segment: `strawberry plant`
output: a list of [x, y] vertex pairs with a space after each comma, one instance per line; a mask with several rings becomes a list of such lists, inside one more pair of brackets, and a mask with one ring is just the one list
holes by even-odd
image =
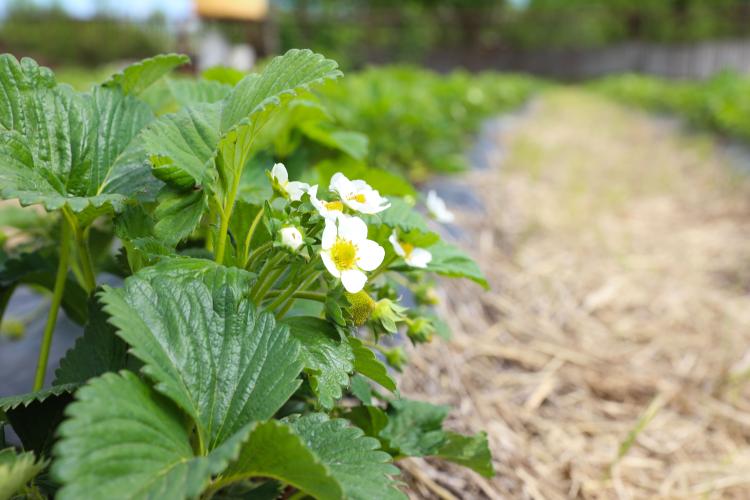
[[[397, 339], [407, 337], [417, 345], [445, 328], [428, 308], [430, 275], [467, 278], [486, 286], [480, 270], [466, 255], [440, 239], [413, 205], [413, 198], [387, 194], [414, 190], [395, 176], [359, 166], [357, 179], [334, 171], [318, 186], [291, 179], [283, 164], [264, 163], [269, 148], [277, 153], [300, 95], [321, 82], [342, 77], [335, 62], [306, 50], [292, 50], [232, 85], [203, 80], [185, 81], [167, 97], [174, 112], [160, 115], [165, 103], [148, 88], [187, 58], [177, 55], [158, 56], [130, 66], [84, 94], [57, 83], [52, 72], [31, 60], [0, 56], [0, 195], [27, 205], [39, 205], [48, 213], [44, 229], [23, 246], [4, 250], [0, 262], [0, 313], [19, 283], [49, 288], [52, 296], [32, 392], [0, 399], [0, 423], [13, 429], [23, 445], [0, 450], [0, 496], [78, 498], [403, 498], [394, 461], [410, 456], [438, 456], [491, 476], [492, 466], [485, 434], [463, 435], [442, 428], [449, 408], [401, 398], [394, 375], [406, 361]], [[59, 308], [85, 327], [83, 334], [62, 360], [49, 387], [43, 383]], [[121, 286], [106, 286], [98, 281], [102, 270], [122, 276]], [[346, 154], [346, 134], [319, 140]], [[307, 133], [318, 138], [333, 131], [327, 126], [308, 126]], [[406, 308], [399, 297], [414, 293], [416, 306]]]

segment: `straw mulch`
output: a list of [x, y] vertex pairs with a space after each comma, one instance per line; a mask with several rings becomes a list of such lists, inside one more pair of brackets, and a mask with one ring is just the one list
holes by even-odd
[[457, 210], [458, 223], [467, 233], [467, 250], [477, 258], [493, 287], [489, 293], [468, 282], [444, 282], [442, 312], [455, 333], [452, 342], [436, 342], [413, 351], [411, 368], [402, 377], [406, 395], [455, 406], [448, 425], [462, 432], [488, 431], [497, 474], [490, 480], [434, 459], [413, 459], [403, 464], [413, 498], [531, 498], [536, 499], [597, 498], [750, 498], [750, 183], [733, 173], [723, 153], [709, 137], [690, 134], [660, 120], [579, 91], [565, 90], [545, 94], [511, 132], [497, 139], [508, 154], [498, 169], [468, 173], [463, 180], [484, 201], [485, 213]]

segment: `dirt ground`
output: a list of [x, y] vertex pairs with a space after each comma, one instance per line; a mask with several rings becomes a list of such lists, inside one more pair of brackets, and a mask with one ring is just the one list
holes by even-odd
[[750, 498], [750, 181], [737, 174], [711, 137], [686, 132], [660, 119], [612, 103], [580, 90], [558, 90], [545, 93], [511, 132], [499, 138], [508, 154], [498, 167], [464, 176], [483, 203], [486, 211], [457, 211], [457, 222], [474, 240], [466, 249], [476, 257], [493, 287], [489, 293], [470, 283], [446, 282], [441, 309], [455, 333], [452, 342], [436, 341], [415, 351], [402, 383], [407, 395], [456, 407], [449, 424], [462, 432], [488, 431], [497, 474], [491, 481], [434, 459], [413, 459], [405, 464], [413, 498], [522, 498], [545, 499], [584, 498]]

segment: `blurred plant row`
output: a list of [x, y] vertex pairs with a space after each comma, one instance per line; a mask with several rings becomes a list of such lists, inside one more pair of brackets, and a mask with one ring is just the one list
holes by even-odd
[[[473, 56], [492, 53], [499, 50], [525, 50], [597, 47], [627, 41], [685, 42], [709, 39], [742, 37], [750, 34], [750, 4], [743, 0], [681, 0], [642, 2], [627, 0], [535, 0], [521, 1], [499, 0], [363, 0], [356, 2], [341, 0], [295, 0], [271, 2], [270, 24], [278, 26], [278, 47], [282, 50], [303, 46], [335, 57], [345, 69], [360, 68], [367, 62], [430, 62], [439, 65], [445, 56], [450, 60], [458, 54]], [[0, 47], [19, 56], [30, 56], [50, 64], [98, 65], [124, 59], [135, 59], [175, 48], [176, 32], [169, 27], [166, 18], [157, 13], [145, 22], [134, 23], [113, 17], [103, 7], [94, 18], [86, 20], [75, 19], [58, 6], [48, 7], [26, 0], [9, 1], [8, 12], [0, 30]], [[248, 26], [238, 23], [211, 23], [230, 39], [239, 42], [247, 42]]]
[[591, 83], [592, 87], [614, 98], [655, 111], [677, 114], [696, 126], [745, 140], [750, 140], [750, 78], [734, 73], [726, 72], [704, 81], [679, 81], [634, 74], [612, 76]]

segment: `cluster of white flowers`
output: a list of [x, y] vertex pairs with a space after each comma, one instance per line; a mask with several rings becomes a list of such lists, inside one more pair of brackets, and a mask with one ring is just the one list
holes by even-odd
[[[338, 199], [328, 200], [318, 198], [318, 186], [289, 180], [287, 171], [283, 164], [277, 162], [271, 171], [271, 179], [277, 192], [292, 201], [299, 201], [306, 192], [312, 205], [326, 221], [322, 236], [320, 256], [329, 273], [340, 280], [347, 292], [356, 293], [363, 289], [367, 281], [366, 271], [375, 271], [384, 261], [385, 251], [377, 242], [367, 239], [368, 231], [366, 223], [359, 217], [345, 213], [347, 207], [352, 213], [377, 214], [390, 207], [388, 200], [363, 180], [351, 180], [339, 172], [332, 176], [328, 189]], [[429, 251], [400, 240], [395, 230], [389, 238], [395, 252], [408, 266], [425, 269], [433, 257]], [[453, 215], [433, 190], [427, 196], [427, 206], [432, 215], [441, 222], [453, 221]], [[302, 232], [296, 226], [285, 226], [280, 231], [281, 243], [296, 252], [303, 243]]]

